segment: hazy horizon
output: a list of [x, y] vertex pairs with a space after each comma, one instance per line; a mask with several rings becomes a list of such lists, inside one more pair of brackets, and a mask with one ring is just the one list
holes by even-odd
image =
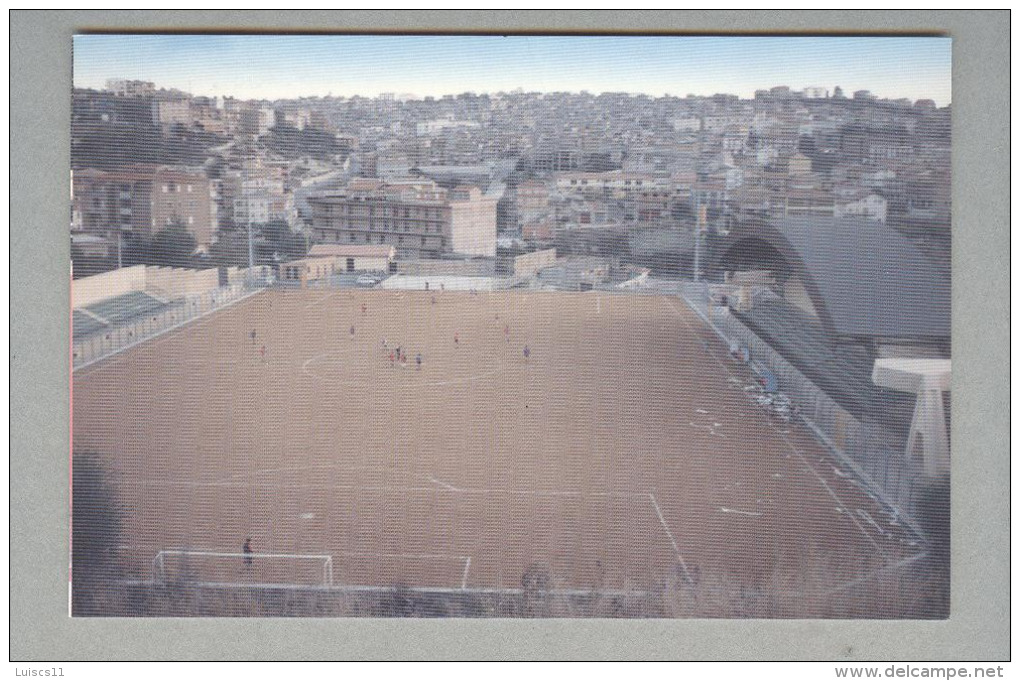
[[142, 80], [197, 95], [273, 100], [307, 97], [375, 97], [386, 94], [441, 97], [466, 93], [489, 94], [512, 91], [589, 93], [620, 92], [651, 97], [730, 94], [749, 100], [756, 90], [785, 85], [794, 90], [820, 86], [831, 94], [837, 84], [849, 98], [856, 90], [869, 90], [878, 98], [932, 99], [940, 106], [951, 104], [951, 39], [938, 37], [595, 36], [279, 35], [82, 34], [74, 36], [74, 87], [102, 89], [110, 79]]

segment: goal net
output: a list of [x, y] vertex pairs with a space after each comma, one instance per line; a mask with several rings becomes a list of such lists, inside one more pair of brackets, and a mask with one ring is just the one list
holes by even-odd
[[330, 555], [261, 553], [240, 553], [174, 549], [160, 551], [152, 561], [153, 580], [158, 583], [191, 583], [211, 585], [253, 585], [287, 587], [333, 587], [333, 561]]

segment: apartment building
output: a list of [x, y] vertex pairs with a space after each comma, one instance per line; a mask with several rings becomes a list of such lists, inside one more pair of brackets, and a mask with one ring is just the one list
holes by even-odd
[[447, 254], [494, 257], [496, 248], [496, 199], [484, 196], [476, 186], [460, 186], [448, 191], [432, 181], [411, 180], [387, 182], [377, 179], [358, 178], [351, 181], [345, 189], [309, 197], [308, 201], [312, 209], [313, 236], [321, 243], [378, 244], [395, 246], [399, 258], [437, 257]]
[[181, 224], [193, 235], [200, 246], [211, 243], [214, 230], [212, 218], [209, 180], [203, 173], [175, 167], [136, 165], [113, 171], [86, 169], [74, 171], [72, 182], [72, 223], [84, 232], [104, 235], [125, 232], [148, 238], [160, 230], [175, 224]]

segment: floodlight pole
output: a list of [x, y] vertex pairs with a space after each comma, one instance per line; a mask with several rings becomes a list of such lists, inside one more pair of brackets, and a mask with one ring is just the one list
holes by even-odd
[[251, 276], [254, 265], [253, 240], [252, 231], [252, 225], [250, 219], [247, 222], [248, 246], [249, 277]]
[[697, 205], [698, 214], [695, 231], [694, 276], [694, 282], [700, 282], [700, 269], [702, 233], [706, 226], [707, 207], [703, 205], [699, 201]]

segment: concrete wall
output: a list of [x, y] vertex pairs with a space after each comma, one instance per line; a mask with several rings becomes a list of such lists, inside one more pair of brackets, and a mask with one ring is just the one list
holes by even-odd
[[543, 268], [555, 263], [556, 259], [556, 249], [552, 248], [514, 257], [514, 274], [518, 276], [529, 276], [533, 275]]
[[466, 201], [451, 201], [450, 206], [450, 227], [451, 249], [454, 253], [468, 255], [496, 257], [496, 200], [480, 198]]
[[86, 307], [102, 300], [114, 297], [135, 291], [144, 290], [146, 282], [146, 265], [141, 265], [131, 266], [72, 281], [72, 307], [77, 308]]
[[123, 268], [72, 281], [72, 307], [77, 308], [86, 307], [100, 301], [136, 291], [148, 291], [161, 298], [174, 299], [205, 292], [219, 287], [217, 269], [197, 270], [139, 265]]
[[218, 273], [216, 269], [196, 270], [162, 267], [146, 267], [146, 273], [145, 288], [158, 296], [173, 299], [204, 292], [218, 287]]
[[413, 276], [493, 276], [495, 272], [495, 259], [479, 259], [477, 260], [412, 260], [398, 261], [398, 273]]
[[[249, 277], [249, 268], [244, 268], [233, 266], [227, 268], [227, 273], [228, 283], [232, 285], [245, 282]], [[253, 278], [258, 279], [265, 279], [271, 271], [271, 267], [262, 265], [251, 268], [253, 271]]]

